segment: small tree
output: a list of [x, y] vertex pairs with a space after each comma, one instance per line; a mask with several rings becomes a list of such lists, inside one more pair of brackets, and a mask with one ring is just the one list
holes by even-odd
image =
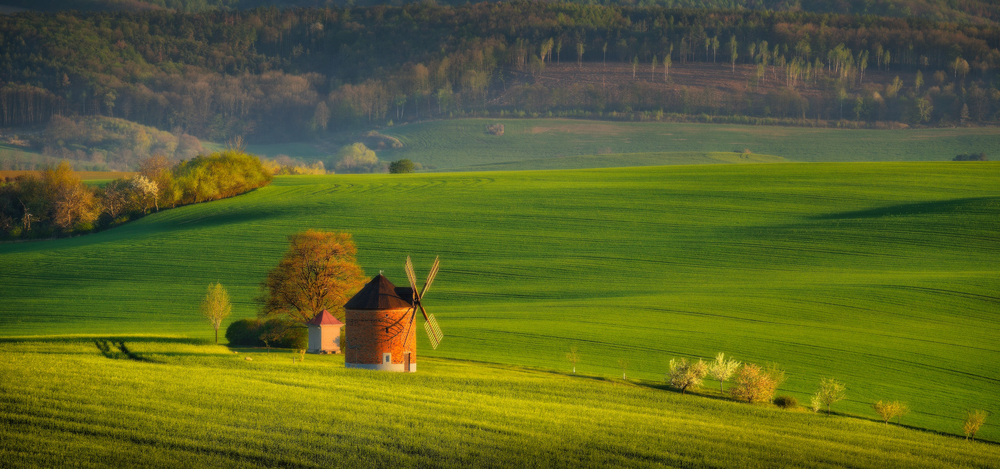
[[740, 362], [733, 360], [726, 360], [723, 352], [718, 353], [714, 362], [711, 362], [708, 366], [708, 372], [710, 376], [719, 381], [720, 387], [720, 392], [724, 392], [724, 382], [729, 380], [732, 375], [740, 366]]
[[971, 437], [974, 441], [976, 434], [984, 423], [987, 417], [987, 413], [982, 410], [977, 410], [973, 411], [969, 411], [963, 426], [963, 431], [967, 440]]
[[898, 418], [897, 423], [900, 423], [902, 416], [909, 412], [909, 408], [905, 404], [898, 401], [884, 402], [880, 400], [872, 405], [873, 408], [883, 420], [886, 425], [893, 418]]
[[730, 391], [734, 399], [751, 403], [771, 401], [778, 387], [785, 379], [784, 372], [778, 369], [776, 365], [771, 365], [766, 370], [755, 364], [747, 363], [740, 367], [735, 374], [734, 385]]
[[377, 172], [381, 169], [384, 170], [374, 151], [370, 149], [362, 143], [358, 142], [341, 148], [337, 155], [338, 159], [335, 165], [336, 171], [341, 172], [356, 173]]
[[838, 402], [846, 397], [846, 387], [841, 383], [831, 378], [821, 378], [820, 387], [816, 394], [817, 400], [827, 408], [827, 414], [830, 414], [832, 403]]
[[573, 373], [576, 374], [576, 365], [580, 359], [576, 346], [570, 348], [569, 352], [567, 354], [567, 359], [573, 366]]
[[626, 373], [629, 366], [629, 360], [628, 360], [624, 358], [619, 358], [618, 361], [619, 368], [622, 370], [623, 374], [623, 379], [627, 379], [626, 377]]
[[201, 313], [213, 325], [215, 332], [215, 343], [218, 344], [218, 332], [222, 322], [226, 318], [231, 314], [231, 305], [229, 295], [225, 288], [219, 283], [209, 284], [206, 296], [201, 304]]
[[695, 389], [701, 385], [704, 378], [708, 372], [708, 367], [704, 361], [700, 359], [696, 362], [688, 362], [684, 357], [679, 360], [671, 359], [670, 364], [669, 381], [672, 386], [681, 390], [683, 395], [688, 388]]

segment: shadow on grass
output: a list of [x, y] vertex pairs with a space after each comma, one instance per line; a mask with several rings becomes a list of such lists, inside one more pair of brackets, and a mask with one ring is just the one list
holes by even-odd
[[892, 216], [912, 216], [957, 213], [962, 213], [970, 211], [979, 211], [1000, 208], [1000, 197], [983, 197], [979, 198], [969, 198], [893, 205], [862, 210], [830, 213], [811, 217], [816, 220], [837, 220], [860, 219], [871, 219]]
[[21, 336], [5, 337], [0, 337], [0, 343], [28, 343], [32, 342], [39, 343], [77, 343], [92, 342], [96, 340], [102, 340], [112, 342], [122, 342], [126, 341], [135, 342], [143, 342], [173, 344], [202, 345], [213, 345], [212, 341], [205, 339], [199, 339], [184, 337], [137, 335], [122, 334], [118, 335], [90, 334], [72, 335]]

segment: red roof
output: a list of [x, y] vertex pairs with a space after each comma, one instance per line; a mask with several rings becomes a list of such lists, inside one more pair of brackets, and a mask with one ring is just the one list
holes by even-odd
[[318, 326], [327, 325], [343, 325], [344, 323], [340, 321], [335, 317], [327, 310], [323, 310], [322, 312], [316, 314], [316, 316], [306, 323], [309, 325], [314, 325]]
[[378, 274], [344, 305], [345, 309], [358, 310], [380, 310], [412, 307], [412, 289], [408, 287], [395, 287], [385, 276]]

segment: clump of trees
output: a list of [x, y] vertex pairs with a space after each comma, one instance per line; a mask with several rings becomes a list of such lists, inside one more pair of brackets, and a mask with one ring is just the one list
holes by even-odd
[[44, 170], [40, 176], [28, 174], [0, 181], [0, 236], [10, 239], [35, 238], [83, 233], [120, 224], [165, 206], [175, 206], [214, 200], [241, 194], [270, 183], [272, 176], [257, 157], [231, 149], [173, 164], [164, 156], [154, 156], [141, 162], [139, 173], [127, 178], [116, 179], [102, 186], [93, 187], [84, 184], [65, 160], [55, 167]]
[[342, 147], [338, 153], [336, 159], [334, 166], [337, 172], [348, 173], [363, 173], [386, 172], [386, 165], [379, 160], [375, 152], [367, 147], [364, 143], [358, 142], [353, 144]]
[[395, 174], [412, 173], [417, 169], [417, 165], [412, 161], [408, 159], [401, 159], [391, 162], [389, 165], [389, 172]]
[[966, 418], [963, 424], [963, 431], [967, 439], [975, 439], [975, 436], [985, 422], [988, 415], [986, 411], [980, 410], [974, 410], [967, 413]]
[[988, 156], [983, 152], [978, 153], [960, 154], [954, 157], [952, 161], [988, 161]]

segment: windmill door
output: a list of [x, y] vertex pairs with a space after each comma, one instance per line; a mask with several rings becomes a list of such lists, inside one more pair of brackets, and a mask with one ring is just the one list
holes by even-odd
[[404, 352], [404, 368], [405, 372], [411, 372], [411, 356], [410, 352]]

